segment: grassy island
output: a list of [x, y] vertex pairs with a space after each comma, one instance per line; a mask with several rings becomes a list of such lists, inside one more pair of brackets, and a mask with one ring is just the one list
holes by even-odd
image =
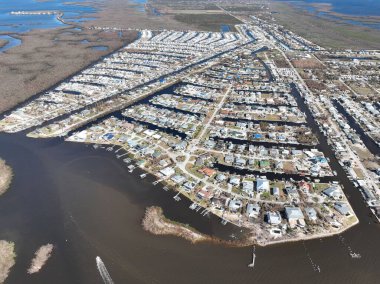
[[11, 268], [12, 268], [15, 263], [15, 259], [16, 255], [14, 251], [14, 243], [5, 241], [4, 240], [0, 240], [0, 283], [4, 283], [4, 282], [8, 276]]
[[0, 196], [4, 193], [5, 193], [7, 189], [8, 189], [11, 182], [12, 178], [13, 175], [12, 170], [4, 161], [0, 159]]

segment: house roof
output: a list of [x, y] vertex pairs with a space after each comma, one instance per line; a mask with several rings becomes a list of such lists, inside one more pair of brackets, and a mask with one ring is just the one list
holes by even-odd
[[285, 207], [285, 213], [288, 219], [288, 220], [293, 219], [303, 219], [304, 217], [304, 216], [300, 208], [296, 207]]
[[343, 215], [348, 215], [346, 214], [350, 213], [350, 206], [349, 208], [348, 204], [341, 202], [336, 202], [334, 206], [334, 207], [337, 211]]

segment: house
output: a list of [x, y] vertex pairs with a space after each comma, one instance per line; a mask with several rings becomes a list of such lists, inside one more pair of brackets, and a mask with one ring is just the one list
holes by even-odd
[[247, 193], [250, 194], [252, 194], [254, 189], [254, 185], [253, 181], [245, 180], [242, 183], [242, 190]]
[[289, 186], [284, 189], [286, 190], [284, 190], [287, 195], [293, 198], [298, 198], [299, 196], [299, 194], [296, 188], [295, 187], [291, 187]]
[[226, 175], [220, 173], [216, 175], [215, 180], [218, 182], [222, 182], [226, 180], [227, 179]]
[[291, 228], [294, 228], [297, 224], [301, 227], [305, 227], [304, 216], [300, 208], [298, 207], [285, 207], [285, 215], [288, 221]]
[[334, 199], [335, 200], [339, 200], [343, 198], [343, 194], [341, 189], [340, 187], [335, 185], [336, 186], [332, 186], [324, 190], [323, 193], [330, 198]]
[[277, 197], [280, 196], [280, 189], [277, 187], [273, 187], [272, 190], [272, 195]]
[[194, 182], [189, 181], [187, 182], [183, 185], [186, 191], [190, 191], [194, 189], [196, 185], [196, 183]]
[[229, 181], [230, 184], [234, 186], [239, 186], [240, 184], [240, 177], [238, 176], [232, 176]]
[[178, 151], [179, 150], [183, 150], [187, 147], [187, 143], [186, 141], [182, 141], [178, 143], [177, 143], [174, 148], [174, 149]]
[[232, 164], [234, 160], [234, 159], [233, 155], [226, 155], [224, 161], [226, 162], [224, 163]]
[[299, 189], [304, 193], [307, 194], [310, 192], [311, 186], [309, 183], [302, 181], [297, 185], [299, 185]]
[[235, 164], [236, 166], [241, 167], [245, 166], [247, 162], [245, 159], [239, 157], [235, 159]]
[[334, 204], [334, 208], [341, 214], [345, 216], [349, 216], [351, 215], [351, 211], [350, 208], [347, 203], [341, 202], [337, 202]]
[[210, 177], [216, 173], [216, 170], [209, 168], [206, 167], [201, 169], [200, 168], [199, 172], [202, 173], [207, 176]]
[[257, 192], [262, 193], [260, 192], [265, 192], [270, 190], [269, 180], [260, 178], [256, 180], [256, 188]]
[[282, 222], [282, 218], [280, 212], [277, 211], [273, 212], [268, 211], [267, 213], [266, 211], [264, 218], [267, 223], [273, 225], [278, 225]]
[[174, 175], [171, 179], [174, 183], [179, 184], [181, 184], [185, 182], [186, 181], [186, 177], [185, 177], [181, 175]]
[[215, 141], [211, 140], [207, 140], [204, 144], [206, 148], [211, 149], [213, 149], [215, 147], [216, 143]]
[[203, 156], [199, 156], [196, 161], [195, 164], [196, 166], [200, 166], [204, 165], [205, 162], [207, 158], [205, 157], [207, 156], [201, 155]]
[[260, 212], [260, 207], [257, 203], [251, 204], [251, 203], [247, 205], [246, 213], [248, 218], [257, 218]]
[[259, 164], [260, 168], [268, 168], [270, 166], [270, 162], [267, 160], [260, 160]]
[[230, 201], [228, 207], [229, 205], [229, 208], [231, 212], [237, 212], [242, 206], [243, 205], [241, 200], [235, 199], [234, 199]]
[[314, 222], [318, 219], [316, 210], [314, 208], [310, 207], [306, 207], [305, 210], [306, 216], [307, 216], [309, 220]]
[[174, 168], [170, 167], [167, 167], [165, 168], [161, 170], [160, 169], [160, 173], [166, 177], [170, 177], [171, 175], [175, 174], [175, 172]]
[[202, 188], [202, 189], [198, 191], [196, 195], [197, 197], [197, 198], [205, 200], [209, 200], [213, 197], [213, 193], [212, 189], [206, 188]]

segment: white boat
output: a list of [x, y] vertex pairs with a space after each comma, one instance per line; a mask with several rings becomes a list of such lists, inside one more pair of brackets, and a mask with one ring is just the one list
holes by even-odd
[[361, 258], [361, 255], [358, 253], [350, 253], [350, 256], [353, 258]]
[[250, 268], [254, 268], [256, 255], [255, 254], [255, 247], [253, 248], [252, 257], [252, 263], [251, 263], [247, 266]]

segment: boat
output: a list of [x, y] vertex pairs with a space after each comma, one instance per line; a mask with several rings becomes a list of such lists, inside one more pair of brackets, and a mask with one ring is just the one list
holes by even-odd
[[197, 204], [196, 203], [192, 203], [189, 208], [192, 210], [194, 210], [197, 206]]
[[359, 253], [350, 253], [351, 258], [359, 258], [357, 259], [361, 258], [361, 255]]
[[252, 263], [251, 263], [247, 266], [250, 268], [254, 268], [256, 255], [255, 254], [255, 247], [253, 248], [252, 257]]

